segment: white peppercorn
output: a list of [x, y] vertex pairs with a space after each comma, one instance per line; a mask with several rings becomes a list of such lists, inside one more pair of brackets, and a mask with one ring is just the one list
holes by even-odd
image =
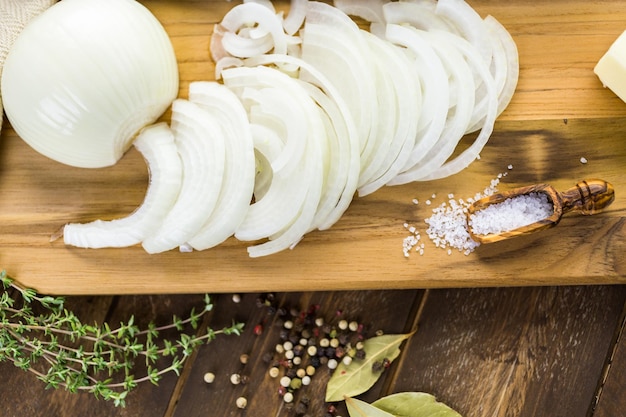
[[310, 345], [307, 350], [307, 354], [310, 356], [315, 356], [317, 353], [317, 347], [314, 345]]
[[291, 382], [291, 378], [287, 377], [288, 376], [283, 376], [280, 380], [280, 385], [286, 388], [287, 386], [288, 388]]
[[236, 400], [236, 406], [240, 409], [245, 409], [247, 406], [247, 399], [244, 397], [238, 397]]
[[215, 374], [211, 372], [206, 372], [208, 373], [205, 373], [203, 378], [205, 383], [210, 384], [214, 382], [215, 378]]
[[293, 400], [293, 394], [290, 392], [288, 392], [284, 395], [283, 399], [285, 403], [291, 403]]
[[230, 380], [233, 385], [237, 385], [240, 384], [241, 380], [241, 375], [236, 373], [235, 373], [230, 376]]
[[270, 367], [269, 373], [270, 377], [275, 378], [279, 376], [280, 371], [278, 367], [272, 367], [271, 369]]

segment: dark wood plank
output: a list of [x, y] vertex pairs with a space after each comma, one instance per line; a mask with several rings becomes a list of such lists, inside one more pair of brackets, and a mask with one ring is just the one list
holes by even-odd
[[607, 369], [606, 376], [598, 396], [598, 400], [593, 417], [612, 417], [622, 415], [626, 409], [626, 395], [624, 395], [624, 387], [626, 387], [626, 306], [625, 304], [623, 312], [621, 323], [616, 332], [616, 344], [607, 361]]
[[[235, 404], [237, 397], [242, 396], [247, 398], [248, 404], [245, 415], [252, 416], [292, 416], [298, 403], [304, 396], [310, 399], [309, 409], [312, 415], [322, 416], [327, 406], [324, 402], [325, 387], [331, 373], [322, 366], [313, 377], [311, 385], [296, 391], [294, 403], [290, 406], [285, 404], [278, 393], [279, 380], [269, 377], [268, 370], [280, 356], [273, 354], [276, 344], [280, 342], [281, 321], [279, 315], [268, 315], [266, 309], [257, 307], [254, 295], [246, 294], [236, 307], [230, 301], [222, 302], [218, 306], [212, 325], [217, 328], [228, 324], [234, 315], [239, 320], [246, 321], [248, 328], [240, 338], [220, 338], [199, 351], [173, 416], [202, 416], [206, 415], [225, 416], [241, 415]], [[413, 290], [391, 291], [359, 291], [304, 293], [284, 293], [276, 295], [278, 305], [289, 311], [292, 307], [304, 312], [312, 305], [319, 306], [318, 315], [324, 318], [327, 323], [338, 322], [337, 310], [341, 310], [343, 318], [359, 321], [367, 326], [369, 335], [380, 329], [387, 333], [398, 333], [405, 332], [416, 307], [420, 303], [422, 291]], [[245, 385], [232, 385], [229, 380], [230, 375], [238, 371], [249, 379]], [[373, 399], [379, 396], [384, 385], [382, 380], [368, 393]], [[207, 372], [213, 372], [217, 377], [213, 384], [203, 383], [203, 375]], [[261, 323], [264, 327], [263, 335], [254, 335], [253, 326]], [[247, 365], [242, 365], [238, 357], [244, 353], [248, 354], [250, 359]], [[337, 408], [346, 416], [342, 403]], [[266, 353], [273, 358], [267, 363]]]
[[503, 289], [435, 290], [429, 293], [417, 333], [406, 348], [396, 381], [391, 387], [391, 392], [410, 391], [428, 391], [459, 411], [464, 417], [503, 416], [511, 417], [542, 416], [585, 416], [593, 403], [598, 384], [602, 377], [606, 357], [611, 348], [615, 329], [619, 325], [626, 294], [626, 287], [599, 286], [595, 287], [554, 287]]

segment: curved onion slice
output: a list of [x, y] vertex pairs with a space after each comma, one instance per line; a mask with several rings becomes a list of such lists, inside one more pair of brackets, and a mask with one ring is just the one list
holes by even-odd
[[189, 100], [217, 118], [223, 130], [225, 137], [225, 160], [223, 182], [216, 206], [208, 220], [187, 243], [194, 249], [201, 250], [216, 246], [234, 234], [246, 215], [253, 193], [255, 171], [254, 154], [252, 135], [245, 110], [236, 95], [226, 87], [215, 82], [192, 82], [189, 87]]
[[138, 2], [122, 0], [100, 1], [66, 0], [55, 4], [29, 23], [19, 35], [8, 54], [2, 74], [2, 96], [7, 116], [19, 136], [38, 152], [61, 163], [79, 167], [94, 168], [110, 166], [116, 163], [130, 146], [137, 132], [147, 125], [155, 122], [168, 108], [178, 92], [178, 74], [176, 58], [171, 42], [163, 27], [151, 12]]
[[391, 24], [404, 24], [409, 25], [417, 29], [428, 30], [444, 30], [453, 32], [457, 32], [456, 27], [435, 12], [436, 6], [436, 2], [415, 2], [399, 1], [386, 3], [382, 6], [384, 18], [384, 22]]
[[183, 166], [183, 181], [177, 201], [160, 226], [141, 243], [147, 253], [157, 253], [167, 251], [183, 245], [197, 233], [210, 217], [217, 203], [223, 181], [225, 158], [224, 135], [220, 124], [217, 119], [194, 103], [179, 98], [172, 104], [172, 127]]
[[299, 30], [302, 25], [304, 21], [308, 4], [308, 0], [292, 0], [290, 3], [290, 7], [289, 11], [287, 15], [283, 21], [283, 27], [285, 31], [288, 35], [293, 35]]
[[[213, 33], [218, 37], [210, 43], [214, 45], [222, 44], [221, 47], [226, 50], [226, 45], [223, 44], [224, 38], [228, 32], [237, 37], [240, 30], [254, 26], [257, 35], [249, 37], [251, 43], [256, 43], [255, 39], [268, 34], [272, 40], [274, 53], [287, 54], [287, 36], [283, 30], [281, 19], [276, 15], [274, 11], [263, 5], [255, 2], [247, 2], [233, 7], [223, 18]], [[241, 37], [239, 40], [243, 43], [245, 38]]]
[[[423, 98], [423, 104], [418, 127], [418, 136], [414, 147], [402, 171], [414, 168], [436, 144], [444, 130], [449, 107], [450, 93], [450, 86], [446, 71], [441, 60], [428, 41], [419, 36], [419, 31], [409, 26], [403, 26], [395, 24], [387, 24], [386, 38], [390, 41], [406, 48], [410, 51], [415, 61], [414, 67], [419, 75]], [[395, 179], [390, 182], [395, 183]]]
[[498, 100], [494, 80], [487, 65], [478, 52], [469, 42], [462, 38], [442, 31], [439, 36], [446, 37], [464, 56], [476, 75], [481, 79], [486, 90], [487, 104], [487, 109], [481, 130], [472, 144], [453, 159], [448, 161], [438, 168], [426, 174], [421, 173], [417, 175], [411, 174], [410, 171], [399, 175], [394, 181], [398, 184], [408, 180], [414, 181], [418, 180], [422, 181], [443, 178], [459, 172], [466, 167], [479, 156], [479, 153], [487, 142], [493, 130], [497, 113]]
[[492, 16], [487, 16], [484, 21], [493, 37], [500, 41], [505, 58], [506, 64], [506, 69], [502, 72], [506, 73], [504, 84], [498, 92], [498, 115], [500, 115], [509, 104], [517, 86], [519, 75], [519, 57], [516, 44], [511, 35], [501, 23], [497, 19]]
[[447, 32], [437, 31], [426, 32], [414, 30], [416, 36], [420, 36], [433, 47], [443, 64], [451, 86], [450, 91], [458, 92], [455, 98], [454, 105], [450, 107], [444, 128], [437, 142], [423, 158], [421, 162], [398, 176], [394, 182], [402, 178], [410, 178], [414, 181], [440, 167], [453, 152], [458, 143], [462, 138], [470, 122], [474, 107], [475, 89], [472, 70], [450, 39], [463, 39]]
[[318, 219], [317, 227], [321, 230], [327, 229], [337, 222], [341, 216], [347, 209], [355, 194], [360, 170], [360, 145], [358, 133], [355, 123], [349, 108], [340, 92], [320, 70], [302, 59], [286, 55], [270, 54], [245, 60], [245, 64], [251, 66], [279, 64], [286, 64], [300, 68], [300, 79], [305, 80], [320, 89], [336, 106], [336, 110], [332, 110], [332, 106], [325, 106], [323, 98], [318, 102], [333, 119], [334, 124], [343, 120], [345, 124], [345, 133], [339, 136], [339, 151], [336, 155], [332, 155], [333, 163], [340, 164], [338, 170], [347, 172], [344, 184], [341, 180], [334, 182], [334, 189], [328, 189], [332, 183], [328, 183], [326, 192], [338, 196], [336, 203], [324, 221]]
[[269, 52], [273, 48], [274, 44], [272, 36], [268, 33], [264, 36], [256, 38], [247, 37], [231, 32], [224, 32], [222, 40], [222, 46], [226, 52], [232, 56], [240, 58], [244, 58], [262, 54]]
[[[311, 1], [306, 16], [302, 40], [302, 59], [319, 69], [338, 89], [346, 101], [359, 131], [361, 150], [361, 169], [363, 170], [376, 149], [378, 128], [378, 108], [376, 104], [375, 75], [371, 63], [371, 52], [367, 46], [357, 25], [342, 11], [324, 3]], [[363, 184], [363, 179], [359, 178], [359, 184]]]
[[[291, 106], [294, 113], [305, 116], [298, 121], [302, 124], [296, 132], [284, 129], [288, 135], [284, 147], [278, 155], [279, 161], [286, 153], [291, 153], [296, 163], [278, 163], [272, 173], [272, 181], [263, 197], [251, 204], [243, 221], [235, 233], [235, 237], [241, 240], [254, 240], [267, 238], [271, 240], [248, 248], [251, 257], [263, 256], [295, 246], [309, 229], [313, 220], [321, 197], [323, 178], [321, 146], [318, 142], [323, 132], [319, 109], [297, 81], [278, 70], [266, 67], [244, 67], [225, 70], [223, 74], [225, 85], [237, 92], [244, 101], [250, 100], [254, 102], [249, 111], [258, 105], [260, 114], [272, 115], [277, 118], [284, 114], [285, 102]], [[299, 146], [288, 147], [288, 141], [301, 141], [300, 145], [304, 145], [304, 152], [300, 152]], [[281, 100], [272, 100], [278, 95]], [[283, 121], [283, 126], [287, 125], [287, 121]], [[269, 161], [273, 168], [274, 161]]]
[[182, 180], [182, 166], [171, 130], [164, 122], [146, 127], [142, 130], [134, 142], [134, 146], [143, 155], [149, 170], [149, 185], [142, 205], [127, 217], [108, 221], [98, 220], [88, 223], [71, 223], [64, 226], [63, 230], [64, 244], [85, 248], [126, 247], [138, 244], [153, 230], [158, 227], [174, 204], [180, 191]]
[[334, 6], [342, 11], [346, 14], [352, 16], [356, 16], [364, 19], [369, 22], [380, 23], [384, 22], [383, 6], [386, 0], [334, 0]]
[[[362, 33], [377, 57], [376, 63], [379, 69], [378, 73], [387, 78], [387, 84], [378, 86], [378, 92], [380, 112], [388, 118], [379, 126], [387, 131], [389, 140], [384, 141], [373, 157], [379, 161], [371, 164], [367, 168], [374, 168], [366, 183], [359, 188], [359, 196], [370, 194], [383, 186], [403, 169], [415, 145], [419, 116], [422, 104], [421, 86], [419, 80], [411, 69], [411, 62], [405, 53], [394, 45], [367, 32]], [[379, 100], [385, 97], [385, 91], [391, 101], [386, 103]]]
[[489, 34], [483, 20], [477, 12], [464, 0], [437, 0], [436, 13], [442, 15], [453, 23], [457, 28], [464, 38], [468, 40], [480, 54], [487, 65], [490, 65], [492, 57], [492, 45]]

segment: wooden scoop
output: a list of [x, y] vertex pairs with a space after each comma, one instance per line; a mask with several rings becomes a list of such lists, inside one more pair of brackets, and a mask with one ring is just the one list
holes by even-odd
[[581, 181], [571, 188], [561, 193], [548, 184], [540, 184], [523, 187], [495, 194], [475, 201], [467, 210], [468, 226], [471, 215], [493, 204], [501, 203], [507, 199], [532, 193], [544, 193], [553, 204], [554, 209], [552, 214], [548, 217], [531, 224], [497, 234], [474, 234], [470, 226], [468, 230], [472, 239], [480, 243], [490, 243], [535, 232], [552, 227], [558, 224], [564, 214], [570, 211], [579, 211], [585, 215], [591, 215], [599, 212], [612, 203], [614, 199], [614, 189], [612, 185], [604, 180], [594, 179]]

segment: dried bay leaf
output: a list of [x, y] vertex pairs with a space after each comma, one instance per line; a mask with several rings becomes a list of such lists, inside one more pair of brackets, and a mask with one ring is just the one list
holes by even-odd
[[360, 400], [353, 398], [346, 397], [345, 400], [346, 405], [350, 417], [395, 417], [395, 416], [381, 409], [377, 408], [370, 404]]
[[420, 392], [403, 392], [384, 397], [372, 403], [371, 406], [382, 410], [395, 417], [462, 417], [459, 413], [454, 410], [443, 403], [437, 401], [433, 395]]
[[368, 339], [364, 341], [364, 349], [366, 353], [366, 358], [362, 360], [353, 360], [348, 366], [342, 362], [337, 368], [328, 382], [326, 390], [326, 402], [334, 402], [343, 400], [346, 397], [353, 397], [365, 392], [372, 387], [382, 374], [382, 370], [373, 370], [373, 364], [381, 362], [385, 360], [391, 362], [399, 356], [400, 352], [399, 347], [403, 341], [410, 337], [413, 334], [401, 334], [397, 335], [384, 335]]

